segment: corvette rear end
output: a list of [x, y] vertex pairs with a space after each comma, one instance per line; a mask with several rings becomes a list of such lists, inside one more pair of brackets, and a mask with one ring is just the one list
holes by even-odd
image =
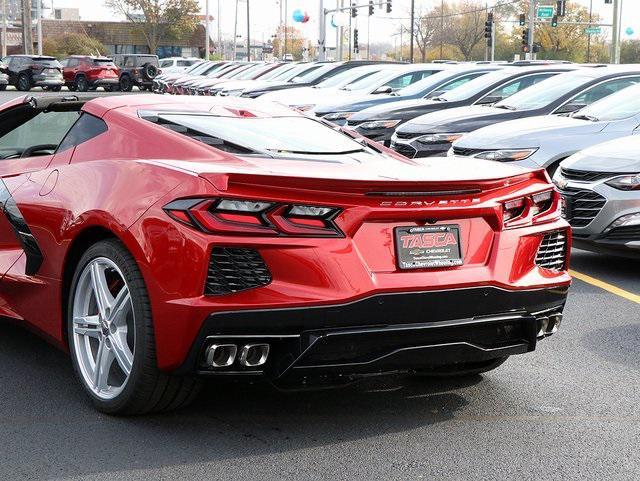
[[23, 127], [35, 119], [54, 144], [12, 147], [8, 157], [30, 157], [29, 170], [22, 173], [23, 160], [1, 164], [4, 205], [0, 292], [2, 315], [29, 325], [69, 351], [80, 383], [97, 409], [110, 413], [137, 413], [173, 409], [193, 400], [202, 376], [268, 381], [282, 386], [346, 383], [363, 376], [391, 373], [464, 374], [490, 371], [510, 356], [533, 351], [538, 341], [558, 330], [570, 281], [567, 266], [570, 238], [569, 226], [560, 216], [559, 196], [543, 170], [529, 171], [512, 165], [457, 157], [410, 160], [353, 133], [267, 102], [235, 98], [140, 95], [83, 100], [72, 98], [18, 99], [0, 108], [0, 120], [8, 130]]

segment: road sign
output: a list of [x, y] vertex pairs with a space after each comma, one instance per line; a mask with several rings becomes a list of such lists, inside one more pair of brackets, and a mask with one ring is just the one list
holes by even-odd
[[586, 28], [585, 28], [584, 32], [589, 35], [596, 34], [601, 34], [602, 30], [601, 27], [588, 27]]
[[554, 15], [554, 7], [552, 6], [539, 6], [537, 9], [537, 17], [540, 18], [552, 18]]

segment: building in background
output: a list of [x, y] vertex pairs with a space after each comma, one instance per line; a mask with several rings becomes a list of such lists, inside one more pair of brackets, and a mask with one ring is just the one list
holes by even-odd
[[[146, 54], [150, 53], [143, 34], [136, 26], [129, 22], [110, 22], [55, 19], [43, 19], [43, 35], [45, 39], [60, 36], [69, 33], [77, 33], [87, 35], [98, 40], [108, 48], [111, 54]], [[177, 56], [190, 57], [202, 57], [205, 49], [205, 29], [203, 25], [198, 25], [194, 32], [183, 34], [179, 38], [166, 40], [161, 43], [156, 53], [160, 58]]]
[[52, 16], [54, 20], [80, 21], [80, 13], [78, 8], [54, 8]]

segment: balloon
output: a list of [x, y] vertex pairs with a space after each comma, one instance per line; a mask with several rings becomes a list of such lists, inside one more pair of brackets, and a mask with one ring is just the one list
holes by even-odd
[[629, 36], [633, 35], [634, 33], [634, 29], [631, 27], [627, 27], [625, 31], [625, 33]]
[[293, 13], [293, 19], [295, 22], [304, 23], [308, 21], [308, 17], [307, 13], [299, 9], [296, 9]]

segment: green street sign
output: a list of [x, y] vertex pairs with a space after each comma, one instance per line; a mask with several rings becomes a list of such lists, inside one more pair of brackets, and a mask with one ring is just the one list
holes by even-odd
[[601, 34], [602, 30], [601, 27], [588, 27], [584, 29], [585, 34], [591, 35], [594, 34]]
[[537, 9], [537, 17], [540, 18], [552, 18], [554, 15], [554, 7], [552, 6], [539, 6]]

